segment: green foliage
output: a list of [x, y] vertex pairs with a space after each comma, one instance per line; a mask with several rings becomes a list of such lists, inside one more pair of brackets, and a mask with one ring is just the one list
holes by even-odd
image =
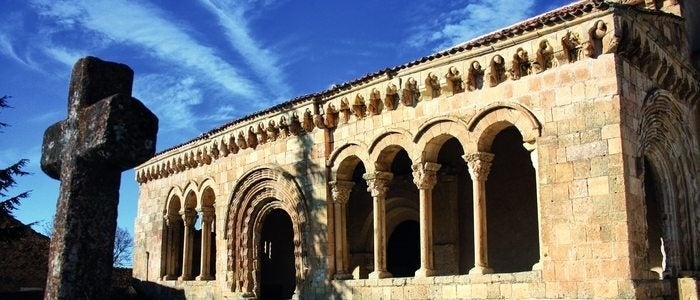
[[[28, 161], [27, 159], [21, 159], [19, 161], [4, 169], [0, 169], [0, 216], [13, 216], [12, 212], [19, 206], [21, 200], [29, 197], [30, 192], [26, 191], [16, 195], [12, 195], [8, 192], [16, 185], [16, 177], [21, 176], [30, 175], [21, 169], [27, 165]], [[5, 108], [11, 108], [7, 102], [10, 97], [8, 96], [2, 96], [0, 99], [0, 109]], [[6, 127], [9, 125], [0, 121], [0, 128]]]

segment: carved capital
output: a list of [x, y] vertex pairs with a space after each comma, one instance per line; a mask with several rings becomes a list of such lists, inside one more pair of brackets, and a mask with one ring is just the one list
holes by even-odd
[[328, 183], [331, 185], [333, 201], [336, 203], [345, 204], [348, 202], [352, 189], [355, 184], [353, 181], [332, 181]]
[[179, 214], [172, 214], [168, 213], [163, 216], [166, 226], [173, 226], [180, 218]]
[[196, 211], [193, 210], [195, 209], [188, 209], [180, 213], [185, 227], [191, 226], [195, 226], [194, 225], [197, 219], [197, 215]]
[[436, 163], [430, 162], [421, 162], [412, 165], [413, 175], [413, 180], [416, 185], [419, 189], [432, 189], [437, 182], [437, 178], [436, 173], [441, 167], [441, 165]]
[[367, 190], [371, 193], [372, 197], [377, 197], [384, 198], [389, 188], [390, 183], [393, 178], [393, 174], [389, 172], [377, 171], [373, 173], [367, 173], [362, 176], [367, 182], [368, 186]]
[[472, 180], [482, 181], [486, 181], [494, 158], [494, 154], [489, 153], [485, 152], [478, 152], [464, 155], [463, 157], [468, 164], [469, 168], [469, 172], [471, 176]]
[[202, 219], [202, 223], [209, 223], [214, 220], [215, 215], [215, 211], [213, 207], [202, 207], [200, 211], [201, 213]]

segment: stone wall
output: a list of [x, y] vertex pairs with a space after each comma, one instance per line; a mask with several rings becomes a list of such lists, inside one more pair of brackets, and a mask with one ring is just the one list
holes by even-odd
[[[662, 225], [669, 244], [669, 277], [697, 276], [698, 237], [682, 237], [679, 232], [698, 229], [698, 178], [690, 174], [673, 182], [673, 173], [698, 174], [697, 132], [676, 125], [692, 123], [699, 88], [694, 73], [682, 64], [689, 55], [671, 41], [678, 37], [679, 18], [591, 1], [560, 9], [557, 21], [547, 17], [509, 31], [512, 36], [491, 37], [448, 51], [302, 99], [230, 123], [188, 143], [166, 151], [136, 170], [140, 184], [139, 211], [135, 226], [134, 277], [195, 298], [232, 298], [252, 295], [258, 280], [255, 253], [256, 210], [265, 208], [264, 199], [251, 196], [255, 190], [278, 200], [275, 205], [286, 210], [294, 222], [295, 263], [301, 296], [310, 299], [332, 296], [345, 299], [496, 298], [613, 298], [656, 297], [672, 295], [678, 285], [674, 280], [660, 280], [649, 269], [649, 240], [640, 157], [647, 155], [652, 163], [663, 167], [666, 214], [677, 223]], [[365, 279], [372, 266], [372, 197], [358, 172], [407, 172], [407, 178], [394, 178], [387, 193], [387, 210], [402, 206], [403, 212], [387, 216], [387, 229], [404, 220], [426, 221], [418, 216], [418, 192], [406, 167], [446, 158], [441, 164], [462, 169], [439, 174], [433, 195], [439, 217], [427, 216], [437, 235], [432, 244], [439, 276], [423, 278]], [[214, 280], [165, 280], [165, 219], [171, 202], [192, 198], [200, 211], [206, 189], [214, 190], [216, 267]], [[470, 195], [481, 191], [469, 187], [473, 183], [461, 154], [497, 153], [499, 134], [511, 130], [515, 132], [492, 166], [492, 175], [485, 186], [488, 246], [497, 274], [465, 275], [475, 261], [470, 243], [474, 238]], [[643, 128], [655, 131], [651, 116], [664, 116], [673, 129], [670, 142], [659, 142]], [[339, 181], [355, 183], [346, 209], [328, 183]], [[658, 98], [677, 107], [669, 113], [644, 110]], [[333, 280], [345, 263], [356, 269], [355, 279]], [[682, 158], [680, 166], [669, 161], [669, 152]], [[337, 237], [347, 230], [350, 247]], [[442, 148], [459, 154], [442, 155]], [[406, 166], [391, 166], [398, 159]], [[678, 141], [688, 141], [688, 146], [678, 146]], [[503, 63], [511, 71], [497, 67]], [[681, 201], [670, 202], [674, 195]]]

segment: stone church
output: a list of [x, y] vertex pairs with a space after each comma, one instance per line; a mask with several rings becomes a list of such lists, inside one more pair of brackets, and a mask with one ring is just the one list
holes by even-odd
[[428, 299], [479, 299], [624, 298], [697, 297], [700, 272], [700, 78], [693, 64], [700, 56], [694, 17], [700, 15], [692, 0], [603, 1], [583, 0], [423, 58], [365, 76], [317, 93], [300, 97], [231, 122], [162, 152], [135, 170], [140, 192], [136, 223], [133, 275], [153, 298], [184, 297], [191, 299]]

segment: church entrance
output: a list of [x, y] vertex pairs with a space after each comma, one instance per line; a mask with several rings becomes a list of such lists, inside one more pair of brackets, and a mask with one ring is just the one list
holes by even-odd
[[258, 254], [259, 260], [260, 276], [260, 299], [292, 299], [296, 284], [293, 233], [292, 221], [290, 217], [283, 209], [274, 209], [265, 218], [262, 228]]
[[413, 277], [415, 273], [420, 267], [420, 241], [419, 222], [412, 220], [408, 220], [399, 224], [392, 233], [388, 241], [387, 252], [387, 270], [395, 277]]

